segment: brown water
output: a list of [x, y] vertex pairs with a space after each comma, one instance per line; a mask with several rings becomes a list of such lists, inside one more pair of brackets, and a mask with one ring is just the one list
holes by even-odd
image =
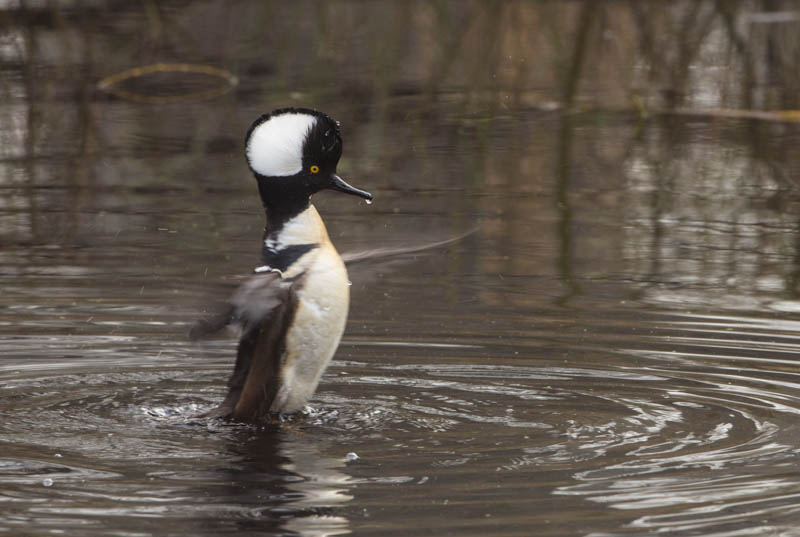
[[[800, 536], [800, 192], [800, 125], [779, 111], [799, 108], [800, 15], [794, 2], [262, 3], [202, 1], [132, 4], [4, 4], [0, 34], [0, 469], [0, 533], [11, 535], [431, 535], [522, 536], [615, 535]], [[284, 105], [315, 106], [341, 120], [346, 152], [338, 170], [352, 183], [375, 194], [374, 205], [326, 192], [314, 198], [340, 251], [417, 244], [479, 229], [453, 247], [352, 269], [352, 308], [344, 340], [309, 409], [283, 424], [258, 429], [195, 418], [220, 400], [236, 349], [233, 337], [193, 347], [184, 336], [192, 322], [258, 261], [263, 214], [242, 154], [243, 133], [257, 114]], [[115, 96], [96, 86], [104, 77], [156, 62], [201, 64], [231, 71], [239, 82], [206, 73], [154, 73], [118, 82], [127, 93]]]

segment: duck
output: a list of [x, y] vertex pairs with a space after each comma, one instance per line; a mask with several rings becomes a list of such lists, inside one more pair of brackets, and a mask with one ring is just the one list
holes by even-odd
[[350, 195], [372, 202], [373, 194], [350, 185], [336, 173], [342, 153], [342, 139], [339, 123], [325, 113], [309, 108], [277, 108], [257, 118], [246, 132], [244, 156], [256, 182], [266, 217], [260, 262], [249, 277], [235, 290], [221, 312], [209, 318], [200, 319], [190, 330], [190, 339], [196, 340], [230, 325], [237, 325], [241, 331], [233, 371], [228, 381], [225, 399], [205, 416], [241, 422], [258, 422], [298, 412], [304, 408], [313, 395], [342, 338], [348, 316], [350, 283], [344, 261], [331, 241], [324, 222], [311, 201], [312, 196], [326, 189]]

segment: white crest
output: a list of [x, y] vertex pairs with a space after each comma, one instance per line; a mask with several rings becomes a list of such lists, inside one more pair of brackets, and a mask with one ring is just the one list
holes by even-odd
[[271, 118], [257, 126], [252, 132], [247, 143], [246, 154], [250, 167], [257, 173], [264, 176], [291, 176], [302, 170], [302, 162], [303, 148], [307, 135], [318, 120], [315, 116], [303, 113], [285, 113]]

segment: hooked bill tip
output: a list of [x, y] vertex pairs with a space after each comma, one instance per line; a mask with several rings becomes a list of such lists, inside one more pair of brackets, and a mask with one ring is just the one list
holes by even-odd
[[331, 178], [331, 182], [328, 188], [352, 195], [358, 196], [364, 199], [369, 203], [371, 203], [373, 198], [372, 194], [366, 191], [354, 187], [350, 185], [337, 175], [335, 173]]

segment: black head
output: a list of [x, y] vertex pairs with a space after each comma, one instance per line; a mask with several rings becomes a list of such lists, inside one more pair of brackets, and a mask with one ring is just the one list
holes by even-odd
[[314, 110], [302, 108], [286, 108], [273, 111], [258, 118], [248, 130], [246, 138], [246, 159], [258, 182], [263, 203], [268, 210], [295, 214], [307, 206], [311, 195], [323, 189], [330, 189], [358, 196], [368, 200], [372, 200], [372, 195], [349, 185], [336, 174], [336, 168], [342, 153], [342, 141], [338, 123], [325, 114]]

